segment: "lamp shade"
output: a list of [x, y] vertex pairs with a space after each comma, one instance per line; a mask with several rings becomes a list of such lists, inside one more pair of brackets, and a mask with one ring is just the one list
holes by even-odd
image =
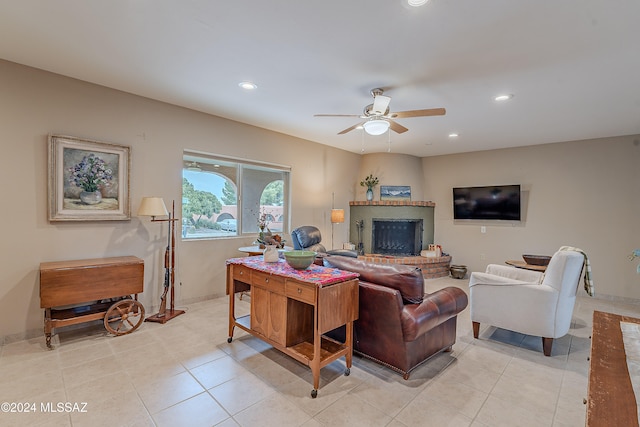
[[168, 212], [164, 203], [163, 199], [159, 197], [144, 197], [141, 203], [137, 213], [138, 216], [168, 216]]
[[384, 133], [389, 129], [390, 125], [388, 121], [380, 119], [371, 120], [364, 122], [363, 126], [366, 132], [371, 135], [380, 135]]
[[331, 212], [331, 222], [334, 223], [343, 223], [344, 221], [344, 210], [342, 209], [332, 209]]

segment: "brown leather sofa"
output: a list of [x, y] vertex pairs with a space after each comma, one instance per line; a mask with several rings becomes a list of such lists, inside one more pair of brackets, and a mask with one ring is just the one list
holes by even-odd
[[[447, 287], [430, 294], [424, 294], [424, 280], [420, 269], [404, 265], [368, 263], [359, 259], [335, 255], [324, 257], [324, 266], [360, 273], [359, 296], [359, 318], [354, 324], [354, 349], [356, 353], [382, 364], [402, 374], [404, 379], [408, 379], [411, 371], [437, 353], [451, 350], [456, 340], [456, 328], [457, 314], [467, 307], [468, 299], [465, 292], [455, 287]], [[344, 342], [344, 327], [328, 333], [329, 337]]]

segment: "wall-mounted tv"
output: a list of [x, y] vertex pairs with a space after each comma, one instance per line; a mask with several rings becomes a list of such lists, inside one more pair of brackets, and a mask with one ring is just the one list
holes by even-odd
[[521, 198], [520, 185], [499, 185], [497, 186], [465, 187], [453, 188], [453, 198], [454, 220], [504, 220], [519, 221], [521, 218]]

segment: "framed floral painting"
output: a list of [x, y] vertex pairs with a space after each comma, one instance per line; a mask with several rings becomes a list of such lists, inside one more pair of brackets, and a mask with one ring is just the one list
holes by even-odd
[[94, 141], [69, 136], [49, 135], [48, 172], [49, 221], [85, 221], [130, 220], [129, 176], [130, 164], [130, 146]]

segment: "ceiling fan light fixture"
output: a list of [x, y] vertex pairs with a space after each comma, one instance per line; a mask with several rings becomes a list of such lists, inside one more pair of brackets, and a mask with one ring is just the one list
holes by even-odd
[[364, 130], [369, 134], [374, 136], [383, 134], [390, 128], [390, 124], [387, 120], [379, 119], [371, 119], [373, 120], [366, 121], [363, 125]]
[[417, 7], [421, 6], [427, 3], [429, 1], [427, 0], [408, 0], [407, 2], [409, 6]]
[[500, 94], [502, 95], [495, 96], [494, 100], [500, 102], [506, 101], [512, 99], [514, 95], [512, 94]]
[[240, 87], [246, 90], [255, 90], [257, 87], [258, 86], [254, 83], [249, 81], [243, 81], [238, 84]]

